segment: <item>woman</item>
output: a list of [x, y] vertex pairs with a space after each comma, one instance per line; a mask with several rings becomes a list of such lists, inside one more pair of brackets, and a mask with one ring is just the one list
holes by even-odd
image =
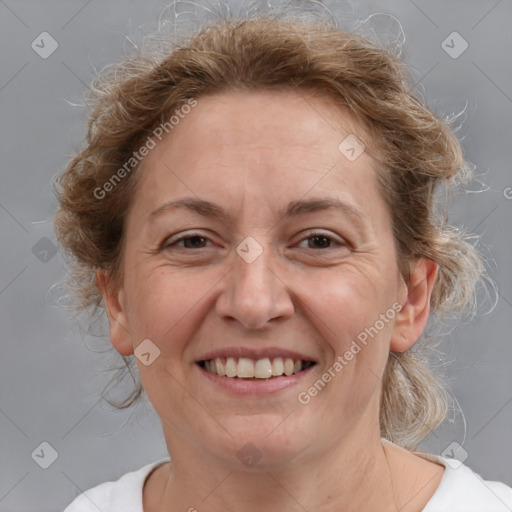
[[144, 390], [160, 417], [170, 457], [93, 488], [68, 505], [65, 512], [236, 510], [297, 511], [499, 511], [512, 509], [512, 490], [503, 483], [484, 481], [467, 466], [443, 457], [413, 451], [446, 416], [447, 396], [415, 347], [431, 317], [437, 322], [446, 314], [466, 309], [484, 269], [478, 254], [461, 233], [446, 223], [437, 198], [437, 189], [467, 174], [460, 145], [447, 125], [415, 98], [397, 58], [360, 37], [338, 30], [326, 22], [259, 18], [223, 21], [205, 28], [169, 53], [124, 61], [95, 85], [97, 99], [90, 123], [86, 149], [76, 156], [56, 183], [60, 206], [55, 222], [59, 240], [73, 258], [71, 274], [83, 308], [104, 306], [109, 319], [111, 343], [124, 358], [134, 355]]

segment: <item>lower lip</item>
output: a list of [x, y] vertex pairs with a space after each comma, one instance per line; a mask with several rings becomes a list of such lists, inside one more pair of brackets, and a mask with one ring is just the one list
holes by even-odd
[[224, 377], [210, 372], [195, 364], [201, 374], [215, 384], [230, 392], [241, 395], [266, 395], [278, 392], [282, 390], [290, 388], [301, 382], [317, 365], [314, 365], [296, 374], [285, 376], [285, 375], [268, 379], [250, 379]]

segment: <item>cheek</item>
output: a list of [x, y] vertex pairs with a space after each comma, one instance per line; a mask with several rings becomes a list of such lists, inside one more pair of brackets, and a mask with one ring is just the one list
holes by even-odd
[[131, 334], [136, 337], [138, 343], [146, 339], [151, 340], [158, 348], [159, 354], [150, 365], [146, 366], [137, 360], [139, 374], [146, 394], [156, 410], [164, 414], [169, 406], [169, 397], [172, 397], [173, 407], [193, 408], [183, 387], [186, 377], [187, 369], [183, 364], [183, 355], [200, 326], [201, 318], [197, 315], [204, 315], [204, 291], [211, 288], [209, 280], [183, 272], [171, 272], [167, 269], [152, 269], [152, 272], [143, 272], [129, 285], [132, 298], [129, 309], [129, 321]]
[[374, 267], [344, 265], [337, 274], [325, 279], [315, 288], [311, 288], [313, 282], [305, 279], [305, 290], [309, 288], [316, 291], [309, 294], [306, 311], [310, 309], [309, 319], [328, 345], [329, 349], [326, 362], [329, 367], [338, 361], [337, 367], [331, 369], [336, 376], [333, 388], [343, 395], [350, 394], [352, 390], [357, 389], [357, 395], [361, 397], [373, 393], [385, 366], [388, 357], [390, 340], [396, 311], [392, 308], [396, 291], [387, 275]]
[[331, 332], [331, 337], [341, 333], [355, 337], [361, 330], [372, 324], [379, 318], [379, 314], [384, 313], [390, 308], [394, 298], [394, 289], [381, 273], [374, 268], [367, 270], [363, 266], [342, 265], [338, 271], [320, 280], [303, 276], [304, 286], [303, 296], [308, 298], [304, 300], [310, 304], [312, 309], [324, 320], [327, 332]]
[[200, 325], [199, 315], [204, 314], [205, 303], [209, 299], [205, 295], [207, 291], [212, 289], [219, 280], [217, 276], [207, 272], [194, 271], [172, 270], [165, 268], [160, 269], [156, 268], [139, 274], [133, 273], [134, 278], [127, 287], [127, 292], [131, 298], [128, 310], [130, 329], [137, 339], [149, 338], [158, 346], [164, 356], [174, 354], [183, 350], [187, 340]]

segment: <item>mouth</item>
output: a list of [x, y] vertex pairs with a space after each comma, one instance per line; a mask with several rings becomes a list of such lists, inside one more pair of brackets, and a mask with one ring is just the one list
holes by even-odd
[[314, 361], [308, 360], [278, 357], [257, 359], [258, 360], [242, 357], [217, 357], [214, 359], [202, 360], [195, 363], [208, 373], [229, 379], [235, 379], [249, 381], [262, 381], [275, 380], [299, 374], [309, 369], [318, 363]]

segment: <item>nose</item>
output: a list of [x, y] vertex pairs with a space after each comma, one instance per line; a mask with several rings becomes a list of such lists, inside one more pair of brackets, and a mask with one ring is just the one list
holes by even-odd
[[238, 253], [234, 255], [233, 269], [227, 274], [222, 291], [218, 297], [216, 304], [216, 313], [222, 318], [236, 320], [249, 329], [263, 329], [273, 320], [289, 318], [294, 314], [294, 307], [288, 284], [284, 282], [278, 271], [270, 248], [264, 246], [260, 243], [262, 251], [260, 255], [252, 261], [243, 257]]

